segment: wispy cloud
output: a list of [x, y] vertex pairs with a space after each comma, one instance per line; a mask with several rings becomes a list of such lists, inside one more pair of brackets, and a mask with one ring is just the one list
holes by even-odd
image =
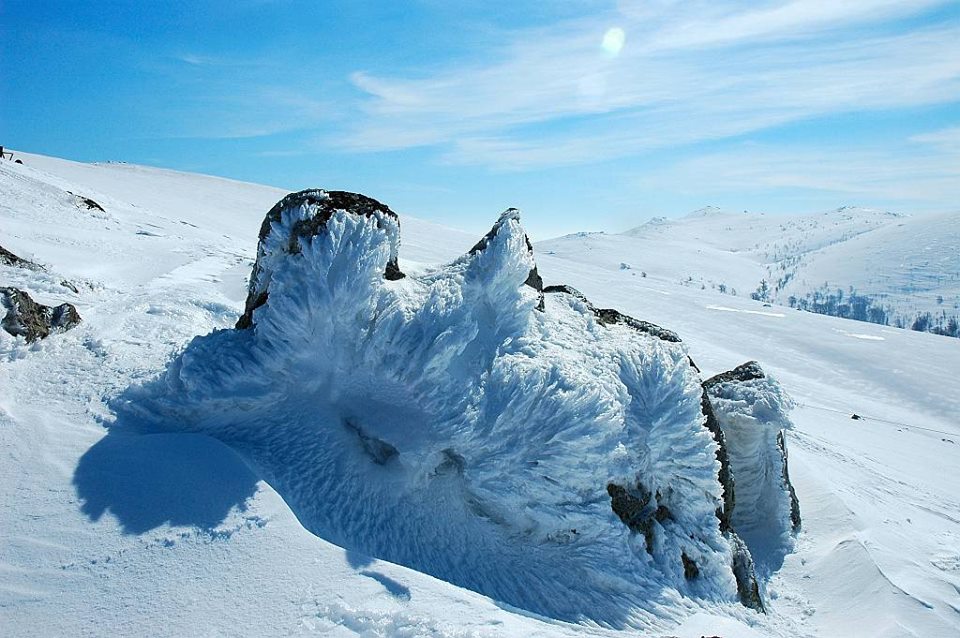
[[705, 154], [652, 171], [636, 179], [634, 185], [645, 190], [653, 187], [682, 190], [685, 185], [694, 184], [703, 195], [753, 195], [794, 190], [824, 193], [833, 201], [851, 201], [875, 204], [908, 206], [911, 211], [957, 209], [956, 202], [960, 201], [960, 146], [931, 153], [911, 152], [909, 148], [850, 148], [837, 146], [815, 147], [808, 145], [786, 149], [754, 144], [742, 144], [723, 151]]
[[[890, 27], [891, 20], [914, 16], [942, 2], [935, 0], [865, 0], [837, 3], [808, 1], [768, 2], [758, 7], [712, 2], [661, 1], [622, 5], [619, 11], [604, 16], [503, 34], [505, 44], [483, 61], [429, 71], [416, 77], [388, 77], [366, 72], [354, 73], [351, 83], [365, 95], [354, 124], [339, 140], [349, 148], [372, 151], [430, 145], [442, 147], [446, 161], [518, 169], [593, 162], [641, 153], [651, 149], [723, 138], [817, 116], [951, 102], [960, 99], [960, 58], [956, 54], [960, 25], [955, 22], [903, 30]], [[600, 46], [604, 34], [612, 25], [624, 30], [626, 38], [619, 55], [610, 56]]]
[[960, 161], [960, 126], [956, 126], [919, 134], [912, 136], [909, 141], [932, 145], [946, 152], [951, 152], [957, 156], [958, 161]]

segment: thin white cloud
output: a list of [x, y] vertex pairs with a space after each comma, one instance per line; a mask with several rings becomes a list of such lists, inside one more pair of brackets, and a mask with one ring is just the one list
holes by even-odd
[[910, 138], [911, 141], [932, 145], [945, 151], [952, 152], [960, 157], [960, 126], [955, 126], [920, 134], [915, 135]]
[[[350, 80], [366, 97], [352, 127], [340, 141], [354, 150], [382, 150], [441, 144], [448, 161], [519, 169], [597, 161], [639, 153], [650, 149], [736, 135], [787, 122], [836, 113], [907, 107], [960, 100], [960, 58], [956, 54], [960, 24], [951, 23], [898, 33], [888, 22], [943, 3], [932, 0], [861, 0], [857, 2], [766, 2], [759, 7], [711, 2], [652, 2], [624, 6], [620, 12], [596, 18], [509, 33], [507, 43], [483, 62], [432, 71], [418, 78], [388, 78], [365, 72], [355, 73]], [[603, 54], [602, 38], [613, 25], [625, 31], [625, 44], [616, 57]]]
[[902, 205], [912, 210], [943, 210], [946, 204], [960, 201], [960, 146], [952, 152], [912, 153], [905, 147], [892, 148], [799, 147], [785, 149], [747, 143], [725, 151], [706, 154], [655, 170], [635, 179], [633, 185], [643, 190], [656, 188], [683, 190], [685, 185], [696, 184], [698, 192], [709, 195], [782, 192], [789, 190], [824, 193], [861, 203]]
[[915, 13], [939, 4], [943, 4], [942, 0], [857, 0], [842, 2], [824, 2], [820, 0], [796, 0], [787, 2], [772, 2], [754, 3], [746, 9], [741, 5], [718, 2], [686, 2], [682, 8], [674, 5], [671, 10], [683, 9], [683, 17], [659, 32], [651, 41], [651, 48], [678, 49], [761, 41], [767, 39], [790, 39], [833, 32], [853, 24], [873, 23]]

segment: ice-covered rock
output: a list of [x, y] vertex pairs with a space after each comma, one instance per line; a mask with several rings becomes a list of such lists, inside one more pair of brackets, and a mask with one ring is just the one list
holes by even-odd
[[237, 449], [281, 493], [310, 531], [350, 549], [406, 565], [518, 607], [563, 620], [588, 620], [612, 626], [642, 625], [646, 617], [668, 618], [697, 600], [737, 601], [737, 553], [716, 512], [723, 510], [717, 442], [704, 424], [702, 384], [682, 342], [669, 331], [610, 310], [598, 310], [572, 288], [544, 288], [517, 210], [507, 210], [474, 249], [450, 264], [416, 276], [403, 276], [399, 263], [400, 221], [386, 206], [362, 195], [314, 190], [289, 195], [269, 212], [264, 222], [244, 314], [235, 328], [195, 338], [158, 381], [129, 391], [116, 409], [156, 428], [207, 433]]
[[719, 374], [704, 382], [705, 392], [722, 435], [723, 446], [728, 457], [731, 489], [726, 507], [729, 524], [747, 543], [755, 559], [774, 560], [792, 546], [792, 533], [799, 530], [801, 522], [798, 499], [789, 478], [785, 430], [792, 427], [787, 415], [793, 404], [780, 385], [766, 374], [757, 362], [750, 361], [730, 371]]
[[542, 289], [546, 293], [564, 293], [576, 297], [595, 317], [597, 321], [603, 325], [617, 324], [627, 326], [637, 331], [645, 333], [665, 341], [677, 343], [681, 342], [679, 336], [674, 332], [652, 323], [634, 318], [624, 314], [615, 309], [607, 308], [596, 308], [581, 292], [570, 286], [561, 284], [548, 286]]
[[37, 303], [24, 291], [11, 287], [0, 287], [0, 303], [5, 313], [0, 325], [5, 331], [14, 336], [23, 336], [28, 343], [44, 338], [53, 332], [60, 332], [70, 329], [80, 322], [81, 318], [75, 307], [68, 302], [52, 307]]

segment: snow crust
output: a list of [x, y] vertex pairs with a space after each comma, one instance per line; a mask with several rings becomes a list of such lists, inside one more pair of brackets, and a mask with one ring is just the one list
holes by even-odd
[[[539, 291], [525, 284], [535, 263], [516, 210], [505, 213], [477, 249], [444, 267], [416, 277], [389, 282], [382, 274], [399, 247], [397, 218], [337, 210], [315, 236], [300, 239], [298, 252], [287, 251], [297, 224], [316, 215], [317, 205], [299, 204], [284, 210], [262, 239], [250, 295], [270, 290], [265, 304], [254, 310], [251, 330], [220, 330], [192, 342], [159, 382], [128, 393], [121, 409], [162, 429], [205, 433], [229, 444], [259, 468], [312, 532], [339, 544], [409, 566], [523, 609], [554, 618], [615, 626], [636, 625], [683, 604], [680, 595], [717, 601], [736, 600], [730, 547], [720, 533], [715, 513], [720, 499], [715, 442], [702, 423], [699, 380], [683, 347], [619, 326], [602, 326], [582, 301], [571, 295], [549, 295], [541, 312]], [[639, 482], [670, 515], [654, 524], [651, 548], [612, 512], [607, 484], [633, 485]], [[681, 554], [696, 564], [698, 576], [686, 578]]]

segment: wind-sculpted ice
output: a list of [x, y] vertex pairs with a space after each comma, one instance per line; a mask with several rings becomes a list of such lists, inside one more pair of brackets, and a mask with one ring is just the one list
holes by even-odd
[[785, 431], [793, 426], [786, 415], [794, 404], [777, 382], [766, 375], [757, 362], [752, 361], [707, 380], [704, 386], [724, 437], [735, 488], [735, 503], [730, 516], [730, 522], [736, 531], [747, 543], [755, 559], [774, 562], [793, 546], [793, 533], [799, 530], [801, 523], [799, 504], [788, 471]]
[[206, 433], [236, 448], [283, 495], [307, 529], [348, 549], [406, 565], [520, 608], [559, 619], [634, 627], [688, 613], [691, 607], [738, 600], [730, 538], [721, 531], [717, 513], [723, 506], [716, 441], [704, 426], [700, 380], [682, 344], [667, 330], [594, 308], [581, 296], [562, 288], [544, 290], [516, 209], [507, 210], [477, 246], [455, 262], [414, 277], [402, 273], [399, 220], [386, 206], [364, 196], [340, 192], [306, 191], [288, 196], [268, 213], [262, 232], [245, 312], [237, 327], [194, 339], [161, 379], [131, 394], [124, 407], [164, 428]]

